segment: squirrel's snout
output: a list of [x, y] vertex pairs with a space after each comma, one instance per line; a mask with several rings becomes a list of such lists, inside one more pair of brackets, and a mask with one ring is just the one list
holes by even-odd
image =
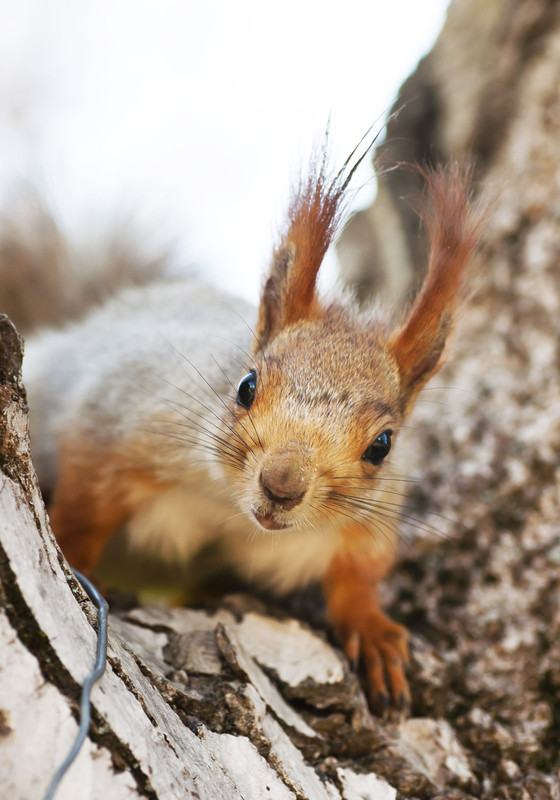
[[310, 473], [306, 461], [299, 450], [286, 448], [269, 454], [264, 459], [259, 476], [259, 483], [263, 492], [268, 499], [280, 505], [283, 509], [288, 510], [301, 503], [308, 489], [310, 478]]

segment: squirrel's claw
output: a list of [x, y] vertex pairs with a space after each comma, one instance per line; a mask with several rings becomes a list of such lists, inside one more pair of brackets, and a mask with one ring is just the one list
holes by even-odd
[[404, 669], [409, 660], [408, 651], [408, 633], [404, 627], [392, 621], [381, 612], [377, 612], [370, 616], [367, 634], [362, 638], [362, 658], [365, 665], [370, 699], [375, 697], [380, 692], [386, 691], [386, 680], [389, 685], [390, 693], [394, 706], [402, 710], [408, 707], [410, 703], [410, 693]]
[[369, 700], [373, 711], [381, 715], [388, 709], [390, 697], [395, 708], [406, 712], [410, 705], [410, 692], [404, 669], [409, 660], [408, 649], [408, 632], [404, 627], [392, 621], [380, 611], [371, 610], [360, 615], [360, 619], [353, 618], [353, 630], [349, 631], [347, 625], [338, 626], [339, 636], [342, 628], [344, 632], [341, 637], [344, 650], [351, 663], [355, 664], [357, 660], [357, 648], [365, 670]]

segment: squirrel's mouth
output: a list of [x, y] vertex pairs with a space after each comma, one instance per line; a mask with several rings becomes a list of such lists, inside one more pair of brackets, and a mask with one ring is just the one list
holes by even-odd
[[287, 523], [279, 521], [272, 513], [264, 513], [254, 510], [252, 512], [255, 519], [261, 527], [267, 530], [283, 530], [291, 526]]

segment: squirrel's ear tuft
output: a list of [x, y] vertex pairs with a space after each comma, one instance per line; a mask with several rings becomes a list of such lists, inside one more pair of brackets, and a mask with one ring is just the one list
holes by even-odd
[[372, 148], [375, 138], [363, 147], [363, 153], [356, 155], [369, 134], [369, 130], [335, 176], [329, 169], [328, 146], [328, 132], [323, 147], [312, 159], [306, 176], [302, 178], [290, 204], [286, 228], [273, 254], [271, 268], [263, 289], [256, 332], [260, 345], [264, 345], [286, 326], [319, 314], [321, 309], [317, 297], [316, 285], [318, 273], [326, 253], [336, 234], [343, 216], [347, 189], [355, 171]]
[[431, 377], [443, 366], [445, 345], [454, 326], [458, 308], [464, 298], [465, 275], [469, 264], [480, 241], [485, 220], [487, 215], [483, 205], [472, 203], [472, 169], [462, 170], [455, 163], [446, 168], [441, 167], [432, 171], [419, 169], [426, 183], [428, 197], [427, 212], [420, 214], [428, 232], [429, 250], [427, 274], [420, 291], [400, 324], [390, 337], [389, 346], [397, 362], [401, 378], [401, 400], [404, 414], [410, 410], [418, 392]]
[[341, 216], [341, 209], [345, 186], [337, 175], [334, 179], [329, 174], [326, 147], [321, 154], [312, 160], [307, 176], [303, 178], [290, 204], [286, 229], [273, 254], [271, 268], [262, 293], [257, 332], [260, 344], [266, 343], [285, 327], [300, 320], [310, 318], [319, 309], [316, 294], [316, 282], [319, 270], [327, 250], [334, 238]]

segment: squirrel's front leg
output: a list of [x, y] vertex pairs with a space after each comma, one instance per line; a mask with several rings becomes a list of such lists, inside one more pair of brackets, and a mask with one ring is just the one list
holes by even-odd
[[378, 585], [391, 568], [394, 558], [380, 547], [378, 555], [372, 545], [364, 546], [350, 539], [333, 557], [324, 579], [324, 590], [330, 619], [348, 658], [355, 664], [360, 658], [365, 669], [370, 702], [375, 711], [382, 712], [389, 706], [389, 692], [396, 707], [404, 709], [410, 705], [410, 693], [403, 666], [408, 663], [408, 631], [403, 626], [392, 621], [381, 610], [378, 594]]
[[163, 487], [148, 472], [117, 453], [103, 449], [84, 438], [74, 438], [67, 437], [59, 445], [58, 480], [48, 509], [54, 535], [70, 565], [89, 576], [100, 559], [103, 548], [107, 541], [124, 522], [133, 510]]

